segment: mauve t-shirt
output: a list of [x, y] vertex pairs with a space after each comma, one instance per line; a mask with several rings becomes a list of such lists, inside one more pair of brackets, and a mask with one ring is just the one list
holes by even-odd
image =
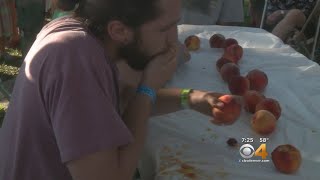
[[80, 22], [70, 17], [65, 17], [53, 21], [44, 27], [38, 35], [37, 39], [27, 55], [18, 75], [8, 110], [2, 127], [0, 131], [0, 180], [71, 180], [72, 178], [66, 166], [66, 162], [78, 159], [89, 154], [115, 147], [126, 145], [132, 141], [132, 135], [118, 113], [118, 79], [116, 67], [107, 57], [102, 44], [87, 32]]

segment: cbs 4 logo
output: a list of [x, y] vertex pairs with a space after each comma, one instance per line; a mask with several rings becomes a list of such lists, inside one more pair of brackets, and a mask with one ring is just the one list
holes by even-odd
[[266, 144], [264, 143], [260, 144], [260, 145], [256, 151], [255, 148], [250, 144], [244, 144], [240, 147], [239, 152], [242, 157], [246, 159], [252, 158], [254, 156], [259, 156], [263, 159], [266, 159], [268, 155], [266, 148]]

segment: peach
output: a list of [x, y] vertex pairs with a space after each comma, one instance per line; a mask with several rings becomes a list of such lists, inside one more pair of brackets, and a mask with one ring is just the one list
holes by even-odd
[[220, 70], [220, 74], [222, 78], [225, 82], [230, 82], [228, 81], [232, 78], [231, 77], [235, 76], [239, 76], [240, 74], [240, 70], [238, 66], [236, 64], [232, 63], [227, 63], [223, 65]]
[[235, 95], [238, 95], [243, 96], [249, 89], [250, 84], [248, 79], [244, 77], [239, 75], [240, 76], [232, 76], [228, 82], [228, 87], [231, 93]]
[[239, 60], [242, 58], [243, 54], [243, 49], [240, 45], [236, 44], [233, 44], [231, 45], [226, 48], [225, 49], [223, 56], [224, 57], [228, 59], [233, 61], [234, 63], [238, 64]]
[[278, 120], [281, 114], [281, 108], [279, 102], [276, 100], [271, 98], [267, 98], [263, 100], [256, 105], [256, 111], [262, 110], [266, 110], [272, 113], [276, 118]]
[[223, 57], [221, 57], [221, 58], [217, 60], [216, 65], [216, 69], [217, 67], [218, 72], [220, 72], [222, 66], [227, 63], [234, 63], [232, 61]]
[[213, 48], [223, 48], [224, 46], [225, 37], [221, 34], [215, 34], [211, 36], [209, 40], [210, 47]]
[[256, 105], [264, 99], [265, 99], [265, 96], [262, 94], [256, 91], [250, 90], [246, 92], [243, 97], [244, 101], [244, 107], [246, 111], [251, 113], [255, 113]]
[[263, 71], [256, 69], [249, 71], [246, 77], [249, 79], [250, 83], [250, 88], [251, 90], [255, 90], [261, 92], [263, 92], [265, 89], [268, 83], [268, 79], [267, 75]]
[[200, 47], [200, 41], [199, 37], [198, 37], [194, 35], [191, 35], [187, 37], [184, 42], [185, 45], [189, 51], [195, 51], [199, 49]]
[[226, 48], [231, 45], [236, 44], [238, 44], [238, 41], [236, 39], [230, 38], [226, 38], [228, 39], [225, 39], [223, 47]]
[[297, 148], [289, 144], [284, 144], [286, 145], [281, 145], [277, 147], [273, 150], [271, 154], [273, 163], [277, 170], [283, 173], [290, 174], [295, 172], [299, 169], [302, 160], [300, 152]]
[[264, 110], [258, 110], [253, 116], [251, 120], [251, 125], [253, 130], [257, 132], [258, 134], [263, 135], [267, 135], [271, 133], [275, 130], [276, 126], [276, 119], [274, 115], [268, 111]]
[[231, 124], [235, 122], [239, 117], [241, 113], [241, 105], [235, 97], [231, 95], [224, 95], [220, 97], [219, 96], [219, 100], [224, 103], [224, 106], [220, 108], [213, 108], [212, 111], [213, 116], [216, 122], [227, 124]]

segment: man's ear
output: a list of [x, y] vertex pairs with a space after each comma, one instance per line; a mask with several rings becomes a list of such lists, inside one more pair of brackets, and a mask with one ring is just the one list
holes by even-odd
[[120, 44], [128, 44], [133, 38], [133, 31], [127, 26], [121, 22], [117, 20], [115, 20], [110, 22], [109, 22], [106, 28], [106, 30], [111, 40], [112, 40]]

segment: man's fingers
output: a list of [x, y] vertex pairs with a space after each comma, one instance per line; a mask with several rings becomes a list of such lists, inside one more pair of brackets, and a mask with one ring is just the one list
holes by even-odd
[[189, 61], [191, 58], [190, 52], [188, 50], [184, 44], [182, 46], [183, 52], [185, 59], [185, 61]]
[[177, 53], [177, 47], [175, 45], [171, 45], [173, 46], [170, 46], [166, 53], [165, 53], [163, 58], [166, 60], [166, 63], [171, 63], [177, 61], [176, 59]]
[[209, 96], [208, 98], [208, 102], [212, 107], [221, 109], [222, 107], [223, 109], [224, 103], [220, 101], [218, 101], [220, 100], [212, 96]]
[[158, 59], [156, 58], [164, 59], [168, 61], [172, 58], [176, 56], [177, 50], [177, 45], [172, 44], [170, 45], [164, 50], [151, 56], [151, 59]]

